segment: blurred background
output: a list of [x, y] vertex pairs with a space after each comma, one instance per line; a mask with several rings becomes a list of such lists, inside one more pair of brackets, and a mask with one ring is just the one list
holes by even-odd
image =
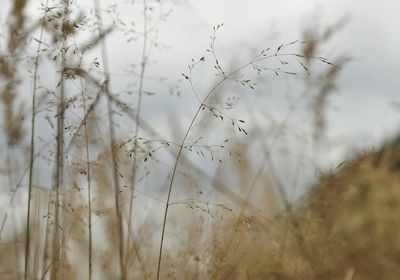
[[[24, 229], [29, 186], [44, 192], [54, 189], [58, 167], [62, 170], [65, 185], [62, 196], [76, 203], [67, 207], [91, 212], [86, 204], [89, 168], [93, 176], [94, 196], [97, 203], [94, 231], [100, 238], [112, 205], [112, 173], [117, 173], [123, 217], [128, 218], [128, 203], [134, 199], [135, 226], [132, 235], [147, 249], [144, 262], [154, 264], [169, 184], [172, 176], [174, 181], [171, 200], [170, 223], [201, 231], [198, 238], [206, 244], [215, 227], [215, 221], [227, 217], [243, 217], [243, 224], [251, 223], [251, 218], [267, 221], [281, 211], [287, 202], [296, 202], [322, 175], [335, 171], [343, 162], [363, 153], [379, 149], [384, 142], [398, 135], [400, 114], [399, 73], [400, 54], [399, 19], [400, 3], [394, 0], [376, 1], [294, 1], [269, 1], [262, 0], [240, 1], [219, 0], [187, 1], [182, 0], [158, 1], [101, 1], [97, 11], [93, 1], [67, 1], [71, 7], [67, 18], [74, 25], [72, 34], [59, 34], [63, 6], [57, 1], [26, 1], [20, 37], [22, 42], [12, 49], [10, 26], [17, 26], [21, 16], [12, 12], [18, 1], [2, 1], [0, 11], [0, 54], [3, 72], [0, 76], [0, 88], [3, 92], [1, 110], [0, 157], [1, 209], [2, 233], [11, 235]], [[63, 164], [59, 167], [55, 158], [59, 147], [57, 127], [60, 88], [65, 88], [65, 121], [63, 125]], [[33, 91], [37, 92], [35, 151], [33, 184], [29, 180], [31, 141], [31, 100]], [[192, 231], [181, 233], [182, 227], [169, 230], [167, 248], [173, 248]], [[37, 218], [42, 216], [51, 198], [35, 197]], [[97, 92], [106, 85], [112, 97], [111, 114], [114, 120], [109, 124], [108, 97]], [[110, 126], [114, 128], [116, 161], [109, 163], [114, 151], [109, 151]], [[11, 124], [20, 124], [20, 137], [11, 142]], [[86, 118], [85, 113], [98, 96], [102, 97], [90, 117]], [[88, 125], [89, 143], [90, 148], [85, 148], [83, 124]], [[11, 102], [6, 93], [9, 80], [14, 80]], [[178, 155], [180, 144], [193, 120], [193, 124], [183, 144], [182, 155]], [[196, 116], [196, 111], [210, 91], [203, 110]], [[43, 17], [49, 21], [42, 32], [40, 21]], [[9, 64], [15, 66], [11, 75], [5, 70]], [[99, 31], [106, 30], [104, 38], [96, 39]], [[180, 157], [175, 177], [174, 165], [176, 157]], [[38, 53], [38, 67], [35, 73], [35, 60]], [[132, 184], [135, 188], [133, 196], [129, 196]], [[81, 231], [88, 228], [85, 218]], [[240, 71], [233, 71], [250, 63]], [[85, 155], [85, 150], [90, 150], [90, 156]], [[218, 218], [211, 221], [204, 217]], [[185, 208], [190, 214], [182, 214]]]

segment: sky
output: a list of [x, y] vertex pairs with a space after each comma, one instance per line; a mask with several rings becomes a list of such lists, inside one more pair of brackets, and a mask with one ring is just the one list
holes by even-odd
[[[318, 32], [343, 20], [346, 22], [319, 51], [321, 55], [334, 60], [342, 55], [350, 59], [337, 78], [337, 90], [329, 97], [330, 105], [327, 111], [328, 124], [326, 136], [327, 149], [323, 152], [324, 168], [331, 168], [350, 154], [377, 146], [399, 132], [400, 116], [398, 105], [400, 98], [399, 92], [400, 84], [398, 63], [400, 63], [400, 37], [395, 35], [399, 32], [400, 20], [398, 16], [400, 5], [399, 1], [347, 1], [343, 0], [327, 1], [314, 0], [268, 1], [262, 0], [240, 1], [222, 0], [216, 1], [206, 0], [204, 1], [179, 1], [171, 7], [173, 11], [167, 21], [160, 26], [159, 40], [171, 48], [153, 56], [159, 59], [157, 65], [148, 71], [168, 73], [171, 80], [179, 79], [181, 72], [186, 72], [186, 66], [192, 57], [200, 57], [208, 46], [210, 33], [213, 25], [224, 23], [216, 43], [219, 57], [223, 65], [243, 63], [251, 57], [255, 51], [267, 46], [275, 47], [282, 43], [302, 39], [304, 31], [310, 29]], [[287, 109], [282, 103], [279, 96], [288, 90], [285, 86], [285, 80], [268, 79], [257, 91], [261, 96], [265, 88], [273, 92], [265, 102], [277, 102], [277, 106], [270, 106], [278, 113]], [[197, 86], [205, 90], [211, 83], [198, 78]], [[198, 77], [208, 77], [211, 82], [213, 77], [207, 76], [207, 70], [199, 69]], [[189, 105], [194, 97], [189, 94], [183, 94], [180, 101], [188, 99]], [[295, 82], [290, 90], [296, 95], [300, 90]], [[116, 66], [123, 62], [125, 51], [121, 51], [121, 58], [116, 60]], [[124, 50], [130, 47], [122, 44], [119, 49]], [[189, 106], [188, 115], [193, 109]]]
[[[218, 35], [217, 47], [222, 60], [227, 66], [233, 58], [243, 62], [250, 57], [249, 50], [258, 49], [269, 45], [274, 46], [301, 38], [304, 30], [308, 29], [321, 30], [338, 22], [343, 19], [347, 19], [346, 23], [321, 50], [322, 55], [334, 59], [340, 56], [348, 56], [351, 60], [344, 68], [338, 80], [338, 90], [331, 98], [332, 107], [337, 109], [330, 112], [332, 116], [330, 126], [333, 135], [346, 138], [351, 146], [373, 145], [390, 135], [396, 134], [399, 126], [399, 114], [395, 104], [400, 101], [399, 89], [400, 84], [398, 64], [400, 60], [399, 48], [400, 44], [400, 37], [395, 35], [399, 32], [400, 20], [398, 16], [400, 5], [399, 1], [347, 1], [341, 0], [329, 1], [261, 1], [257, 0], [245, 1], [232, 1], [226, 0], [206, 1], [184, 1], [170, 7], [173, 11], [167, 21], [160, 26], [159, 40], [171, 48], [161, 53], [156, 72], [171, 74], [171, 79], [178, 79], [181, 72], [186, 71], [186, 66], [192, 57], [200, 56], [208, 45], [210, 32], [213, 25], [224, 23], [224, 27]], [[125, 51], [120, 51], [121, 57], [116, 59], [116, 64], [120, 65], [124, 59]], [[120, 49], [129, 52], [129, 47], [121, 45]]]
[[[328, 120], [325, 145], [322, 149], [324, 168], [330, 168], [352, 153], [380, 145], [385, 140], [398, 133], [400, 116], [399, 72], [400, 54], [399, 18], [400, 2], [395, 0], [374, 1], [316, 0], [289, 0], [285, 1], [255, 0], [240, 1], [236, 0], [175, 0], [162, 2], [161, 11], [168, 13], [168, 17], [156, 26], [160, 49], [153, 49], [149, 54], [149, 65], [146, 73], [150, 78], [145, 81], [145, 90], [157, 95], [144, 97], [143, 118], [154, 124], [157, 131], [167, 137], [180, 139], [181, 135], [175, 135], [171, 129], [171, 108], [183, 117], [180, 124], [186, 127], [197, 105], [196, 101], [181, 73], [187, 73], [187, 64], [191, 62], [191, 58], [200, 59], [209, 45], [212, 26], [225, 23], [217, 35], [216, 47], [221, 65], [227, 68], [247, 62], [260, 49], [270, 46], [275, 48], [281, 44], [302, 39], [305, 30], [320, 31], [344, 19], [347, 23], [337, 31], [332, 38], [318, 50], [322, 56], [334, 59], [344, 56], [350, 58], [340, 73], [336, 83], [337, 89], [329, 99], [330, 105], [326, 112]], [[235, 96], [241, 97], [243, 103], [234, 113], [248, 119], [264, 117], [259, 112], [250, 117], [246, 110], [250, 108], [255, 112], [263, 111], [263, 105], [278, 121], [286, 116], [291, 97], [300, 95], [303, 88], [295, 81], [268, 76], [258, 81], [259, 85], [254, 92], [262, 98], [257, 99], [234, 87], [228, 89]], [[121, 74], [129, 65], [140, 61], [141, 47], [141, 36], [134, 42], [126, 42], [129, 37], [117, 32], [106, 39], [109, 52], [111, 72], [114, 78], [112, 86], [116, 92], [124, 90], [129, 84], [129, 78]], [[143, 18], [141, 12], [141, 1], [114, 1], [102, 0], [101, 5], [104, 10], [117, 4], [115, 12], [126, 23], [134, 22], [137, 31], [143, 29]], [[215, 78], [207, 67], [199, 67], [194, 73], [194, 84], [199, 92], [206, 92], [211, 86]], [[167, 84], [180, 84], [180, 97], [169, 95], [168, 87], [160, 85], [154, 77], [166, 77]], [[30, 1], [30, 13], [33, 22], [41, 12], [37, 6], [40, 1]], [[155, 8], [151, 22], [156, 22], [160, 4], [156, 1], [147, 1], [148, 5]], [[1, 1], [0, 19], [3, 23], [7, 18], [7, 2]], [[78, 5], [87, 13], [93, 6], [93, 1], [81, 0]], [[301, 118], [296, 114], [287, 124], [293, 127], [301, 126]], [[112, 17], [105, 11], [103, 15], [107, 25], [111, 23]], [[277, 165], [286, 165], [287, 160], [278, 159]], [[296, 150], [296, 143], [290, 141], [285, 145], [292, 145]], [[100, 53], [90, 53], [89, 56], [96, 57]], [[42, 75], [44, 80], [52, 75]]]

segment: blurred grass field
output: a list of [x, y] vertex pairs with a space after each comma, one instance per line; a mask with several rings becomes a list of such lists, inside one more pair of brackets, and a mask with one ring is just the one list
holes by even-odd
[[[399, 194], [400, 139], [389, 139], [381, 146], [353, 152], [331, 169], [326, 152], [330, 98], [337, 88], [337, 79], [348, 61], [347, 57], [325, 58], [321, 53], [324, 45], [345, 24], [344, 20], [323, 29], [304, 31], [301, 39], [258, 50], [251, 59], [240, 67], [219, 61], [218, 37], [225, 24], [213, 25], [205, 55], [191, 60], [186, 71], [175, 84], [164, 77], [147, 76], [152, 61], [151, 50], [163, 47], [157, 42], [160, 23], [165, 21], [170, 11], [159, 2], [130, 3], [143, 22], [130, 27], [118, 17], [118, 3], [102, 9], [99, 1], [93, 1], [94, 8], [86, 10], [76, 2], [67, 0], [42, 2], [38, 18], [31, 19], [28, 10], [29, 1], [15, 0], [9, 4], [8, 17], [1, 29], [0, 46], [1, 148], [0, 279], [359, 279], [397, 279], [400, 274]], [[115, 49], [108, 49], [106, 38], [116, 33], [128, 37], [126, 44], [134, 42], [138, 60], [125, 75], [128, 83], [121, 85], [120, 73], [109, 72], [109, 61]], [[269, 83], [280, 83], [288, 90], [268, 100]], [[146, 87], [162, 88], [169, 95], [160, 96]], [[165, 108], [169, 109], [168, 115], [159, 115]], [[288, 110], [277, 111], [284, 103]]]

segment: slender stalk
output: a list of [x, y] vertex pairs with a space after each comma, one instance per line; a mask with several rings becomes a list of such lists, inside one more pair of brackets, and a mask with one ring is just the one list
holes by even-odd
[[[61, 202], [60, 197], [61, 195], [60, 190], [63, 184], [63, 149], [64, 133], [63, 135], [64, 127], [64, 107], [65, 85], [62, 77], [61, 87], [60, 94], [60, 103], [58, 107], [57, 137], [56, 135], [57, 141], [56, 163], [55, 180], [54, 186], [55, 190], [55, 225], [54, 223], [55, 229], [53, 243], [53, 258], [56, 258], [55, 263], [58, 264], [60, 260], [60, 252], [58, 246], [60, 235], [59, 225], [60, 221], [60, 206]], [[51, 279], [57, 279], [57, 275], [58, 265], [52, 267]], [[62, 70], [62, 75], [64, 75], [64, 70]], [[63, 66], [65, 62], [63, 57]]]
[[43, 259], [42, 270], [42, 274], [45, 274], [47, 262], [47, 260], [49, 256], [49, 243], [50, 227], [51, 221], [49, 216], [50, 214], [51, 208], [51, 204], [53, 192], [53, 190], [50, 190], [49, 193], [47, 200], [47, 205], [46, 209], [47, 209], [45, 217], [46, 217], [45, 236], [43, 252]]
[[203, 105], [211, 95], [227, 78], [225, 76], [221, 81], [217, 83], [204, 99], [197, 109], [197, 110], [181, 142], [172, 173], [171, 180], [169, 185], [168, 192], [164, 214], [162, 229], [160, 245], [158, 262], [157, 275], [157, 280], [158, 280], [160, 276], [160, 272], [162, 257], [163, 248], [165, 232], [166, 225], [170, 203], [170, 199], [173, 185], [178, 165], [184, 145], [191, 129], [193, 126], [196, 119], [202, 109]]
[[[85, 133], [85, 137], [86, 159], [87, 176], [88, 190], [87, 188], [88, 196], [88, 222], [89, 234], [88, 232], [89, 238], [89, 249], [88, 247], [89, 253], [88, 259], [89, 263], [89, 280], [93, 279], [92, 278], [93, 270], [92, 261], [93, 263], [92, 254], [92, 217], [91, 196], [91, 181], [90, 160], [90, 155], [89, 151], [88, 134], [86, 121], [84, 126]], [[83, 100], [83, 106], [86, 108], [85, 96], [83, 91], [82, 90]], [[86, 109], [85, 108], [84, 110], [85, 116], [86, 114]]]
[[[32, 99], [31, 124], [30, 150], [29, 174], [28, 185], [28, 204], [27, 208], [26, 231], [25, 259], [24, 270], [24, 279], [27, 279], [29, 273], [28, 268], [30, 253], [30, 223], [31, 201], [32, 195], [33, 173], [34, 162], [35, 148], [35, 134], [36, 98], [36, 93], [38, 77], [39, 57], [41, 47], [43, 38], [44, 30], [44, 20], [41, 26], [38, 45], [37, 47], [35, 60], [34, 67], [33, 82], [32, 95]], [[46, 7], [48, 3], [48, 0], [46, 0]]]
[[[88, 279], [91, 280], [93, 273], [93, 269], [92, 236], [92, 210], [91, 201], [92, 203], [91, 194], [91, 179], [90, 162], [89, 139], [87, 124], [89, 116], [87, 108], [85, 90], [85, 86], [84, 86], [82, 77], [79, 77], [80, 86], [82, 98], [83, 106], [83, 118], [81, 122], [84, 128], [85, 142], [86, 170], [87, 168], [86, 175], [88, 187], [87, 189], [88, 201], [88, 242], [89, 240], [88, 249]], [[69, 144], [66, 149], [72, 147], [72, 139]], [[79, 64], [81, 64], [83, 60], [81, 56]], [[78, 48], [78, 46], [76, 43], [74, 38], [75, 47]]]
[[[64, 120], [63, 113], [64, 115], [63, 104], [61, 100], [60, 102], [58, 110], [57, 135], [56, 137], [57, 139], [56, 166], [54, 187], [55, 191], [55, 218], [54, 227], [55, 225], [53, 240], [53, 255], [54, 261], [57, 265], [52, 267], [51, 279], [57, 279], [57, 274], [58, 266], [60, 259], [60, 254], [58, 246], [60, 235], [59, 225], [60, 223], [60, 203], [61, 205], [60, 194], [61, 196], [60, 190], [63, 183], [63, 173], [62, 169], [63, 163], [63, 157], [62, 153], [63, 149], [62, 147], [63, 135]], [[62, 101], [64, 97], [64, 82], [62, 82], [60, 96]]]
[[35, 232], [36, 234], [35, 238], [36, 238], [36, 241], [34, 245], [33, 264], [33, 273], [34, 277], [37, 277], [39, 270], [40, 256], [39, 258], [40, 252], [40, 247], [41, 249], [43, 239], [36, 237], [39, 236], [37, 233], [42, 231], [41, 221], [42, 207], [41, 191], [36, 191], [35, 194], [35, 200], [36, 204], [35, 211], [35, 217], [37, 225]]
[[61, 252], [62, 248], [59, 241], [62, 240], [60, 229], [61, 217], [60, 219], [61, 210], [60, 212], [61, 198], [61, 189], [64, 183], [64, 176], [63, 172], [64, 162], [64, 138], [65, 116], [65, 76], [67, 48], [66, 49], [67, 35], [65, 32], [64, 27], [69, 11], [69, 0], [63, 0], [63, 4], [64, 8], [63, 13], [63, 26], [61, 35], [62, 37], [61, 60], [60, 83], [59, 103], [57, 113], [57, 131], [56, 140], [57, 144], [56, 153], [56, 166], [54, 186], [56, 198], [55, 199], [55, 222], [54, 224], [55, 228], [53, 240], [53, 260], [55, 264], [52, 267], [50, 279], [57, 279], [58, 271], [60, 267], [61, 257]]
[[247, 63], [233, 71], [228, 75], [224, 75], [222, 79], [210, 90], [206, 96], [201, 102], [196, 111], [187, 129], [179, 147], [178, 154], [177, 154], [169, 186], [165, 209], [164, 214], [161, 237], [160, 244], [158, 263], [157, 272], [157, 280], [160, 278], [160, 273], [162, 257], [164, 240], [166, 224], [168, 216], [168, 212], [170, 204], [170, 199], [177, 168], [182, 152], [183, 148], [190, 131], [193, 127], [194, 123], [203, 107], [205, 103], [209, 98], [209, 97], [213, 95], [216, 89], [226, 81], [226, 80], [242, 70], [252, 64], [255, 60], [250, 61], [252, 62]]
[[[148, 34], [147, 29], [147, 5], [146, 0], [143, 0], [143, 16], [144, 20], [143, 35], [144, 33], [142, 50], [141, 67], [139, 79], [139, 83], [137, 104], [137, 108], [135, 118], [135, 132], [134, 136], [133, 157], [133, 161], [131, 181], [131, 193], [129, 210], [128, 223], [128, 231], [131, 232], [133, 211], [133, 206], [136, 184], [137, 166], [137, 162], [138, 138], [140, 131], [140, 119], [142, 100], [144, 79], [144, 75], [146, 67], [147, 61], [147, 38]], [[134, 238], [132, 233], [127, 235], [127, 250], [125, 259], [124, 272], [124, 278], [127, 278], [127, 273], [128, 259], [130, 247], [130, 237]], [[132, 243], [134, 242], [132, 239]]]
[[10, 145], [7, 145], [6, 156], [7, 172], [7, 176], [9, 187], [10, 188], [9, 191], [13, 191], [12, 188], [13, 184], [14, 186], [13, 179], [13, 174], [12, 169], [13, 162], [11, 156], [13, 153], [12, 149], [14, 148]]
[[[124, 253], [122, 215], [119, 199], [119, 193], [120, 189], [118, 169], [117, 154], [115, 142], [115, 134], [113, 117], [112, 110], [112, 103], [110, 99], [109, 83], [110, 79], [109, 74], [109, 68], [107, 52], [107, 48], [104, 40], [101, 40], [101, 52], [103, 63], [104, 76], [105, 80], [103, 90], [106, 94], [107, 100], [107, 110], [109, 129], [110, 148], [112, 160], [113, 170], [113, 179], [115, 191], [115, 201], [116, 215], [118, 226], [118, 238], [119, 258], [118, 262], [120, 266], [121, 277], [123, 276], [124, 268], [124, 264], [123, 259]], [[94, 5], [98, 15], [98, 23], [100, 35], [103, 28], [103, 23], [101, 13], [101, 8], [99, 0], [94, 0]]]
[[275, 57], [288, 56], [294, 56], [298, 57], [300, 55], [293, 53], [275, 53], [275, 54], [263, 56], [258, 56], [249, 62], [239, 67], [228, 74], [222, 73], [222, 79], [214, 85], [214, 87], [210, 90], [206, 96], [201, 102], [196, 111], [189, 125], [181, 142], [175, 162], [168, 190], [168, 192], [164, 214], [161, 236], [159, 254], [157, 272], [157, 280], [159, 280], [160, 276], [161, 265], [163, 249], [165, 233], [166, 224], [168, 216], [168, 212], [170, 204], [170, 199], [174, 181], [177, 169], [181, 156], [184, 145], [191, 129], [200, 112], [205, 105], [206, 101], [215, 93], [216, 89], [220, 86], [226, 81], [245, 68], [252, 65], [256, 62], [264, 61], [271, 58]]
[[[90, 161], [89, 142], [88, 138], [89, 138], [87, 126], [87, 117], [84, 121], [85, 146], [86, 160], [86, 165], [87, 173], [86, 173], [88, 188], [87, 187], [88, 203], [88, 236], [89, 242], [88, 247], [88, 279], [91, 280], [93, 273], [93, 268], [92, 245], [92, 218], [91, 195], [91, 180]], [[87, 116], [86, 103], [86, 99], [85, 92], [82, 80], [80, 77], [81, 92], [83, 101], [83, 112], [85, 117]]]

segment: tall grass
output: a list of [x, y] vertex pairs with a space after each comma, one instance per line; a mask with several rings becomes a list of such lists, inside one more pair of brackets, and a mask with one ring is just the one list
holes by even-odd
[[[340, 71], [347, 60], [340, 58], [332, 61], [320, 55], [322, 45], [340, 25], [318, 32], [306, 32], [303, 39], [261, 49], [246, 62], [233, 68], [220, 58], [218, 37], [225, 24], [212, 27], [209, 45], [203, 54], [189, 63], [187, 72], [181, 74], [181, 91], [190, 92], [193, 103], [190, 120], [171, 109], [171, 138], [159, 133], [159, 125], [148, 117], [148, 99], [152, 98], [153, 107], [160, 106], [151, 88], [155, 85], [169, 91], [176, 105], [180, 105], [178, 85], [170, 83], [166, 78], [151, 76], [151, 53], [163, 44], [157, 41], [158, 27], [170, 13], [163, 3], [146, 1], [124, 4], [141, 16], [136, 25], [125, 22], [119, 15], [119, 4], [103, 7], [98, 0], [93, 1], [93, 9], [81, 10], [78, 3], [69, 0], [47, 1], [41, 5], [42, 15], [31, 24], [26, 15], [28, 2], [20, 0], [12, 3], [0, 54], [0, 85], [3, 151], [0, 158], [7, 166], [0, 179], [7, 183], [10, 201], [4, 214], [0, 234], [0, 279], [340, 279], [395, 279], [398, 274], [399, 239], [395, 233], [398, 228], [398, 140], [390, 142], [378, 150], [355, 156], [321, 177], [319, 182], [298, 202], [290, 198], [306, 157], [300, 152], [293, 177], [277, 162], [276, 151], [284, 146], [288, 134], [293, 134], [318, 154], [327, 128], [326, 111]], [[242, 117], [243, 103], [252, 100], [262, 105], [265, 100], [255, 94], [264, 91], [263, 77], [275, 82], [302, 84], [304, 93], [294, 96], [290, 109], [278, 122], [269, 110], [257, 111], [254, 103]], [[108, 37], [122, 34], [138, 56], [137, 67], [121, 78], [121, 69], [114, 69]], [[306, 136], [288, 128], [297, 111], [305, 111], [309, 121]], [[28, 79], [32, 86], [29, 111], [23, 108]], [[206, 75], [197, 75], [205, 69], [216, 79], [209, 81]], [[128, 80], [126, 90], [118, 92], [122, 79]], [[201, 169], [201, 165], [212, 166], [213, 171]], [[248, 91], [252, 98], [241, 98]], [[200, 84], [210, 86], [206, 92]], [[157, 115], [158, 119], [169, 117]]]

